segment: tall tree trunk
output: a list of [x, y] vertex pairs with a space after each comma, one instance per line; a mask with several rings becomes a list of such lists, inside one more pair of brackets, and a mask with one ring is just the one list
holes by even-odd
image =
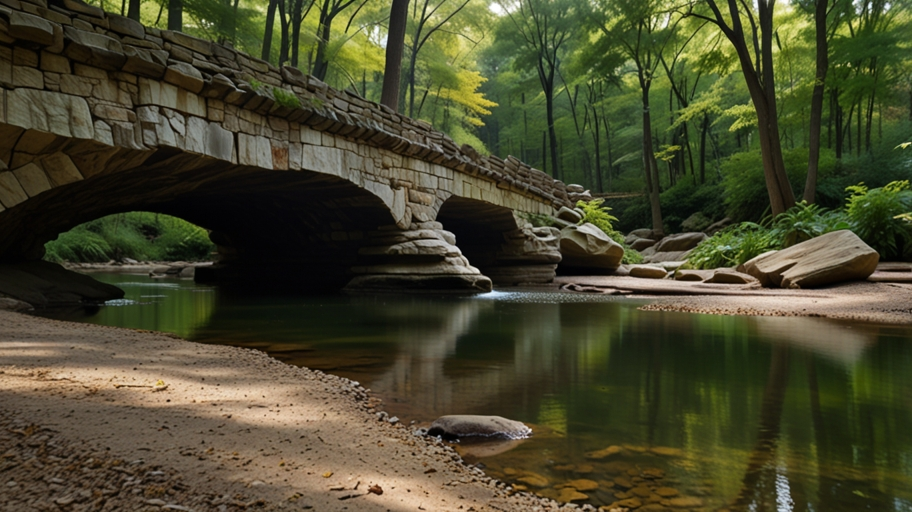
[[278, 6], [278, 0], [270, 0], [267, 10], [267, 14], [261, 55], [261, 59], [265, 61], [270, 61], [272, 43], [275, 18], [275, 14]]
[[709, 130], [709, 118], [707, 114], [704, 114], [701, 126], [700, 149], [700, 174], [699, 178], [701, 184], [705, 184], [706, 155], [707, 143], [707, 134]]
[[406, 29], [409, 0], [393, 0], [390, 10], [390, 16], [383, 84], [380, 103], [395, 111], [399, 109], [399, 94], [401, 75], [402, 59], [404, 48], [404, 38]]
[[558, 147], [556, 132], [554, 124], [554, 112], [553, 83], [545, 90], [546, 108], [546, 113], [549, 141], [550, 156], [552, 171], [552, 176], [557, 180], [561, 180], [561, 171], [558, 164]]
[[592, 106], [593, 126], [593, 137], [595, 157], [596, 190], [600, 193], [604, 192], [601, 164], [600, 143], [600, 129], [599, 120], [596, 107]]
[[827, 8], [830, 0], [816, 0], [815, 9], [816, 59], [816, 75], [811, 102], [809, 134], [809, 160], [806, 181], [802, 199], [809, 204], [815, 203], [816, 187], [819, 163], [819, 157], [821, 141], [821, 125], [826, 76], [828, 71]]
[[303, 0], [293, 0], [291, 12], [291, 50], [290, 65], [297, 68], [299, 64], [299, 51], [301, 26], [303, 19]]
[[127, 17], [135, 21], [140, 21], [140, 8], [141, 0], [129, 0], [128, 8]]
[[331, 28], [333, 17], [329, 16], [322, 12], [318, 33], [317, 52], [312, 75], [320, 80], [325, 80], [328, 70], [328, 61], [326, 55], [326, 50], [331, 34]]
[[664, 231], [659, 194], [659, 173], [653, 147], [649, 95], [650, 86], [644, 80], [644, 70], [640, 68], [643, 113], [642, 114], [642, 137], [643, 161], [651, 210], [653, 232], [658, 235], [664, 235]]
[[182, 29], [182, 0], [169, 0], [168, 5], [168, 30], [180, 32]]
[[278, 63], [279, 67], [283, 65], [289, 60], [289, 42], [290, 38], [289, 29], [289, 21], [286, 12], [286, 0], [279, 0], [279, 5], [278, 5], [280, 20], [280, 28], [281, 32], [280, 36], [280, 53]]

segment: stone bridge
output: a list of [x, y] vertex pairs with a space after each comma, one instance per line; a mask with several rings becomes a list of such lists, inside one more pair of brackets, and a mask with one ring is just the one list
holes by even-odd
[[72, 0], [0, 0], [0, 261], [13, 262], [42, 258], [43, 244], [74, 225], [114, 213], [139, 210], [175, 215], [207, 228], [219, 249], [220, 263], [202, 277], [213, 278], [271, 274], [283, 283], [368, 288], [489, 289], [491, 282], [550, 281], [559, 258], [555, 230], [533, 229], [514, 213], [550, 214], [587, 196], [579, 186], [567, 186], [515, 159], [481, 155], [469, 146], [461, 146], [423, 121], [410, 119], [348, 91], [338, 91], [292, 67], [278, 68], [225, 46], [175, 32], [159, 30]]

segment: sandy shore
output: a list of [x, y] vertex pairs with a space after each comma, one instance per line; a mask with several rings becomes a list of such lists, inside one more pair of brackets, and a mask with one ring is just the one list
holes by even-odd
[[[512, 491], [474, 467], [466, 466], [451, 448], [385, 419], [380, 403], [355, 382], [303, 368], [285, 365], [256, 350], [198, 344], [156, 333], [49, 320], [0, 310], [0, 511], [55, 510], [196, 510], [519, 511], [557, 508], [557, 503]], [[814, 316], [896, 324], [912, 324], [912, 284], [856, 282], [817, 290], [753, 290], [617, 277], [562, 278], [559, 284], [573, 284], [593, 292], [622, 289], [655, 300], [643, 309], [743, 315]]]
[[376, 415], [377, 401], [355, 382], [307, 369], [285, 365], [256, 350], [198, 344], [154, 333], [55, 321], [0, 310], [0, 510], [258, 510], [457, 511], [530, 510], [556, 508], [556, 503], [522, 493], [511, 495], [504, 484], [485, 477], [479, 469], [464, 465], [451, 448]]

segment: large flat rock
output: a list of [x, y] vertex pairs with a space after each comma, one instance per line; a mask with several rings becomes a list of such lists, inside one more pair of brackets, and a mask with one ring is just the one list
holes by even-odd
[[799, 288], [812, 288], [845, 281], [864, 280], [874, 272], [879, 260], [879, 254], [849, 230], [840, 230], [823, 235], [782, 250], [764, 253], [746, 262], [738, 267], [738, 271], [746, 273], [758, 279], [761, 284], [766, 287]]
[[447, 415], [439, 418], [432, 423], [428, 430], [428, 435], [435, 436], [442, 436], [446, 438], [452, 438], [476, 436], [493, 437], [501, 437], [511, 439], [521, 439], [531, 436], [532, 430], [521, 422], [497, 416], [467, 415]]

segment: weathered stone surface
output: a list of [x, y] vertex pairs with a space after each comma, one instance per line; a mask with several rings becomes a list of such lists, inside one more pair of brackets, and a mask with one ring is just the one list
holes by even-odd
[[10, 296], [36, 306], [90, 301], [95, 302], [121, 298], [125, 294], [119, 288], [99, 282], [86, 275], [69, 271], [58, 265], [41, 260], [20, 264], [0, 264], [0, 293]]
[[707, 270], [689, 269], [680, 269], [675, 272], [674, 280], [725, 284], [759, 284], [758, 280], [751, 275], [737, 271], [731, 268], [720, 268]]
[[86, 100], [82, 98], [54, 92], [29, 89], [15, 89], [7, 92], [7, 123], [19, 127], [47, 132], [68, 137], [89, 139], [93, 137], [93, 127], [92, 118]]
[[130, 46], [124, 47], [124, 54], [126, 59], [121, 71], [151, 78], [158, 79], [164, 76], [167, 65], [167, 53], [163, 51], [152, 50]]
[[63, 54], [74, 60], [97, 68], [109, 70], [119, 70], [126, 61], [121, 43], [113, 38], [94, 32], [84, 31], [71, 26], [64, 26], [64, 39], [67, 46]]
[[582, 220], [583, 216], [577, 209], [573, 209], [566, 207], [561, 207], [557, 213], [556, 218], [570, 223], [571, 224], [578, 224]]
[[0, 172], [0, 203], [7, 209], [17, 205], [28, 199], [28, 196], [13, 173], [8, 171]]
[[194, 93], [198, 93], [202, 90], [204, 83], [201, 72], [189, 64], [181, 62], [172, 62], [166, 69], [164, 75], [164, 80], [170, 83]]
[[34, 15], [18, 11], [12, 11], [9, 15], [9, 35], [14, 38], [23, 40], [45, 46], [49, 46], [55, 43], [55, 29], [52, 23], [44, 19]]
[[656, 244], [656, 241], [648, 238], [636, 238], [632, 243], [628, 244], [631, 248], [635, 250], [640, 251], [653, 246]]
[[108, 13], [106, 14], [111, 31], [141, 40], [145, 38], [145, 30], [142, 24], [129, 18], [112, 13]]
[[658, 242], [655, 247], [656, 253], [663, 252], [669, 253], [674, 252], [683, 252], [695, 248], [699, 243], [708, 238], [703, 232], [691, 232], [689, 233], [680, 233], [667, 236]]
[[24, 166], [14, 170], [13, 173], [29, 197], [33, 197], [51, 188], [49, 181], [43, 170], [38, 166], [33, 163], [29, 163]]
[[612, 240], [607, 235], [594, 225], [587, 223], [582, 225], [566, 227], [561, 232], [560, 248], [562, 260], [558, 268], [558, 272], [573, 272], [577, 271], [608, 272], [617, 269], [624, 254], [624, 250], [622, 246]]
[[446, 438], [453, 438], [477, 436], [492, 437], [501, 437], [513, 439], [520, 439], [528, 437], [532, 434], [532, 429], [520, 422], [497, 416], [465, 415], [447, 415], [436, 419], [429, 428], [427, 433], [431, 436], [440, 436]]
[[784, 288], [809, 288], [853, 280], [864, 280], [874, 272], [879, 260], [879, 254], [871, 248], [849, 230], [841, 230], [822, 235], [779, 251], [771, 251], [758, 256], [738, 267], [738, 271], [746, 273], [758, 279], [762, 286], [780, 286]]
[[633, 277], [653, 279], [664, 279], [667, 275], [667, 271], [662, 267], [650, 265], [629, 265], [629, 275]]
[[69, 156], [63, 153], [53, 153], [42, 158], [41, 161], [42, 166], [50, 180], [51, 184], [55, 187], [75, 182], [83, 179], [83, 176], [77, 167]]

